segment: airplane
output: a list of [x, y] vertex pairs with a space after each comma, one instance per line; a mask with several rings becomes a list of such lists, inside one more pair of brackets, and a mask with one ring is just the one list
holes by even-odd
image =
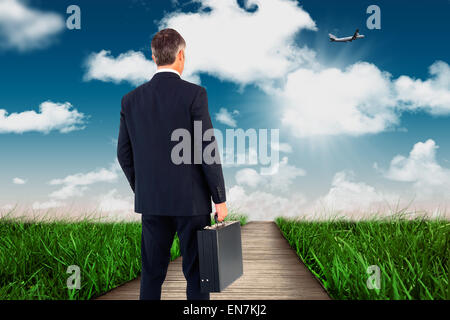
[[360, 35], [359, 33], [359, 29], [356, 29], [356, 31], [353, 36], [349, 37], [338, 38], [332, 34], [330, 32], [329, 37], [331, 42], [350, 42], [357, 39], [361, 39], [364, 38], [364, 35]]

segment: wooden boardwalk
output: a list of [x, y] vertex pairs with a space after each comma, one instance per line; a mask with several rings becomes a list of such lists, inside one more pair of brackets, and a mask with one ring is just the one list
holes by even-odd
[[[236, 281], [221, 293], [211, 293], [211, 300], [242, 300], [247, 299], [254, 300], [265, 299], [269, 300], [288, 299], [331, 299], [321, 285], [304, 265], [290, 246], [274, 222], [250, 222], [242, 227], [243, 265], [243, 276]], [[162, 290], [162, 300], [171, 300], [186, 299], [185, 291], [186, 283], [181, 269], [182, 259], [181, 257], [169, 263], [168, 272]], [[132, 300], [139, 299], [139, 278], [138, 278], [110, 291], [97, 299], [108, 300]]]

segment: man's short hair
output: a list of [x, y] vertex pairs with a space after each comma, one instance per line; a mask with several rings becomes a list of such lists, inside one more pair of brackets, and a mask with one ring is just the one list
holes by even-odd
[[185, 48], [186, 46], [185, 40], [183, 38], [176, 30], [169, 28], [160, 31], [156, 33], [151, 42], [151, 47], [152, 53], [156, 59], [155, 63], [159, 66], [165, 65], [169, 65], [175, 62], [176, 56], [180, 50]]

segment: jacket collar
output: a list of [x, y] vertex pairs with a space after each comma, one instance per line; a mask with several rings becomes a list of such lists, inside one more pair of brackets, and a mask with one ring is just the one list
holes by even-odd
[[156, 78], [172, 78], [176, 77], [177, 78], [181, 78], [179, 74], [179, 73], [174, 70], [170, 69], [161, 69], [156, 71], [153, 77]]
[[157, 69], [155, 73], [164, 72], [171, 72], [177, 74], [179, 76], [181, 76], [179, 72], [177, 70], [170, 68], [160, 68], [158, 69]]

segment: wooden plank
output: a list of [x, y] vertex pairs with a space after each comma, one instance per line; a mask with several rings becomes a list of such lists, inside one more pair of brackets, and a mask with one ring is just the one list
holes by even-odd
[[[289, 245], [274, 222], [260, 221], [249, 222], [242, 228], [243, 260], [244, 273], [242, 277], [220, 293], [211, 293], [211, 300], [250, 300], [305, 299], [315, 300], [322, 299], [331, 299], [321, 285], [309, 271], [297, 256], [295, 252]], [[170, 262], [165, 282], [162, 288], [162, 300], [186, 300], [186, 282], [182, 270], [182, 257]], [[134, 300], [139, 298], [140, 279], [137, 278], [97, 298], [101, 300]]]

